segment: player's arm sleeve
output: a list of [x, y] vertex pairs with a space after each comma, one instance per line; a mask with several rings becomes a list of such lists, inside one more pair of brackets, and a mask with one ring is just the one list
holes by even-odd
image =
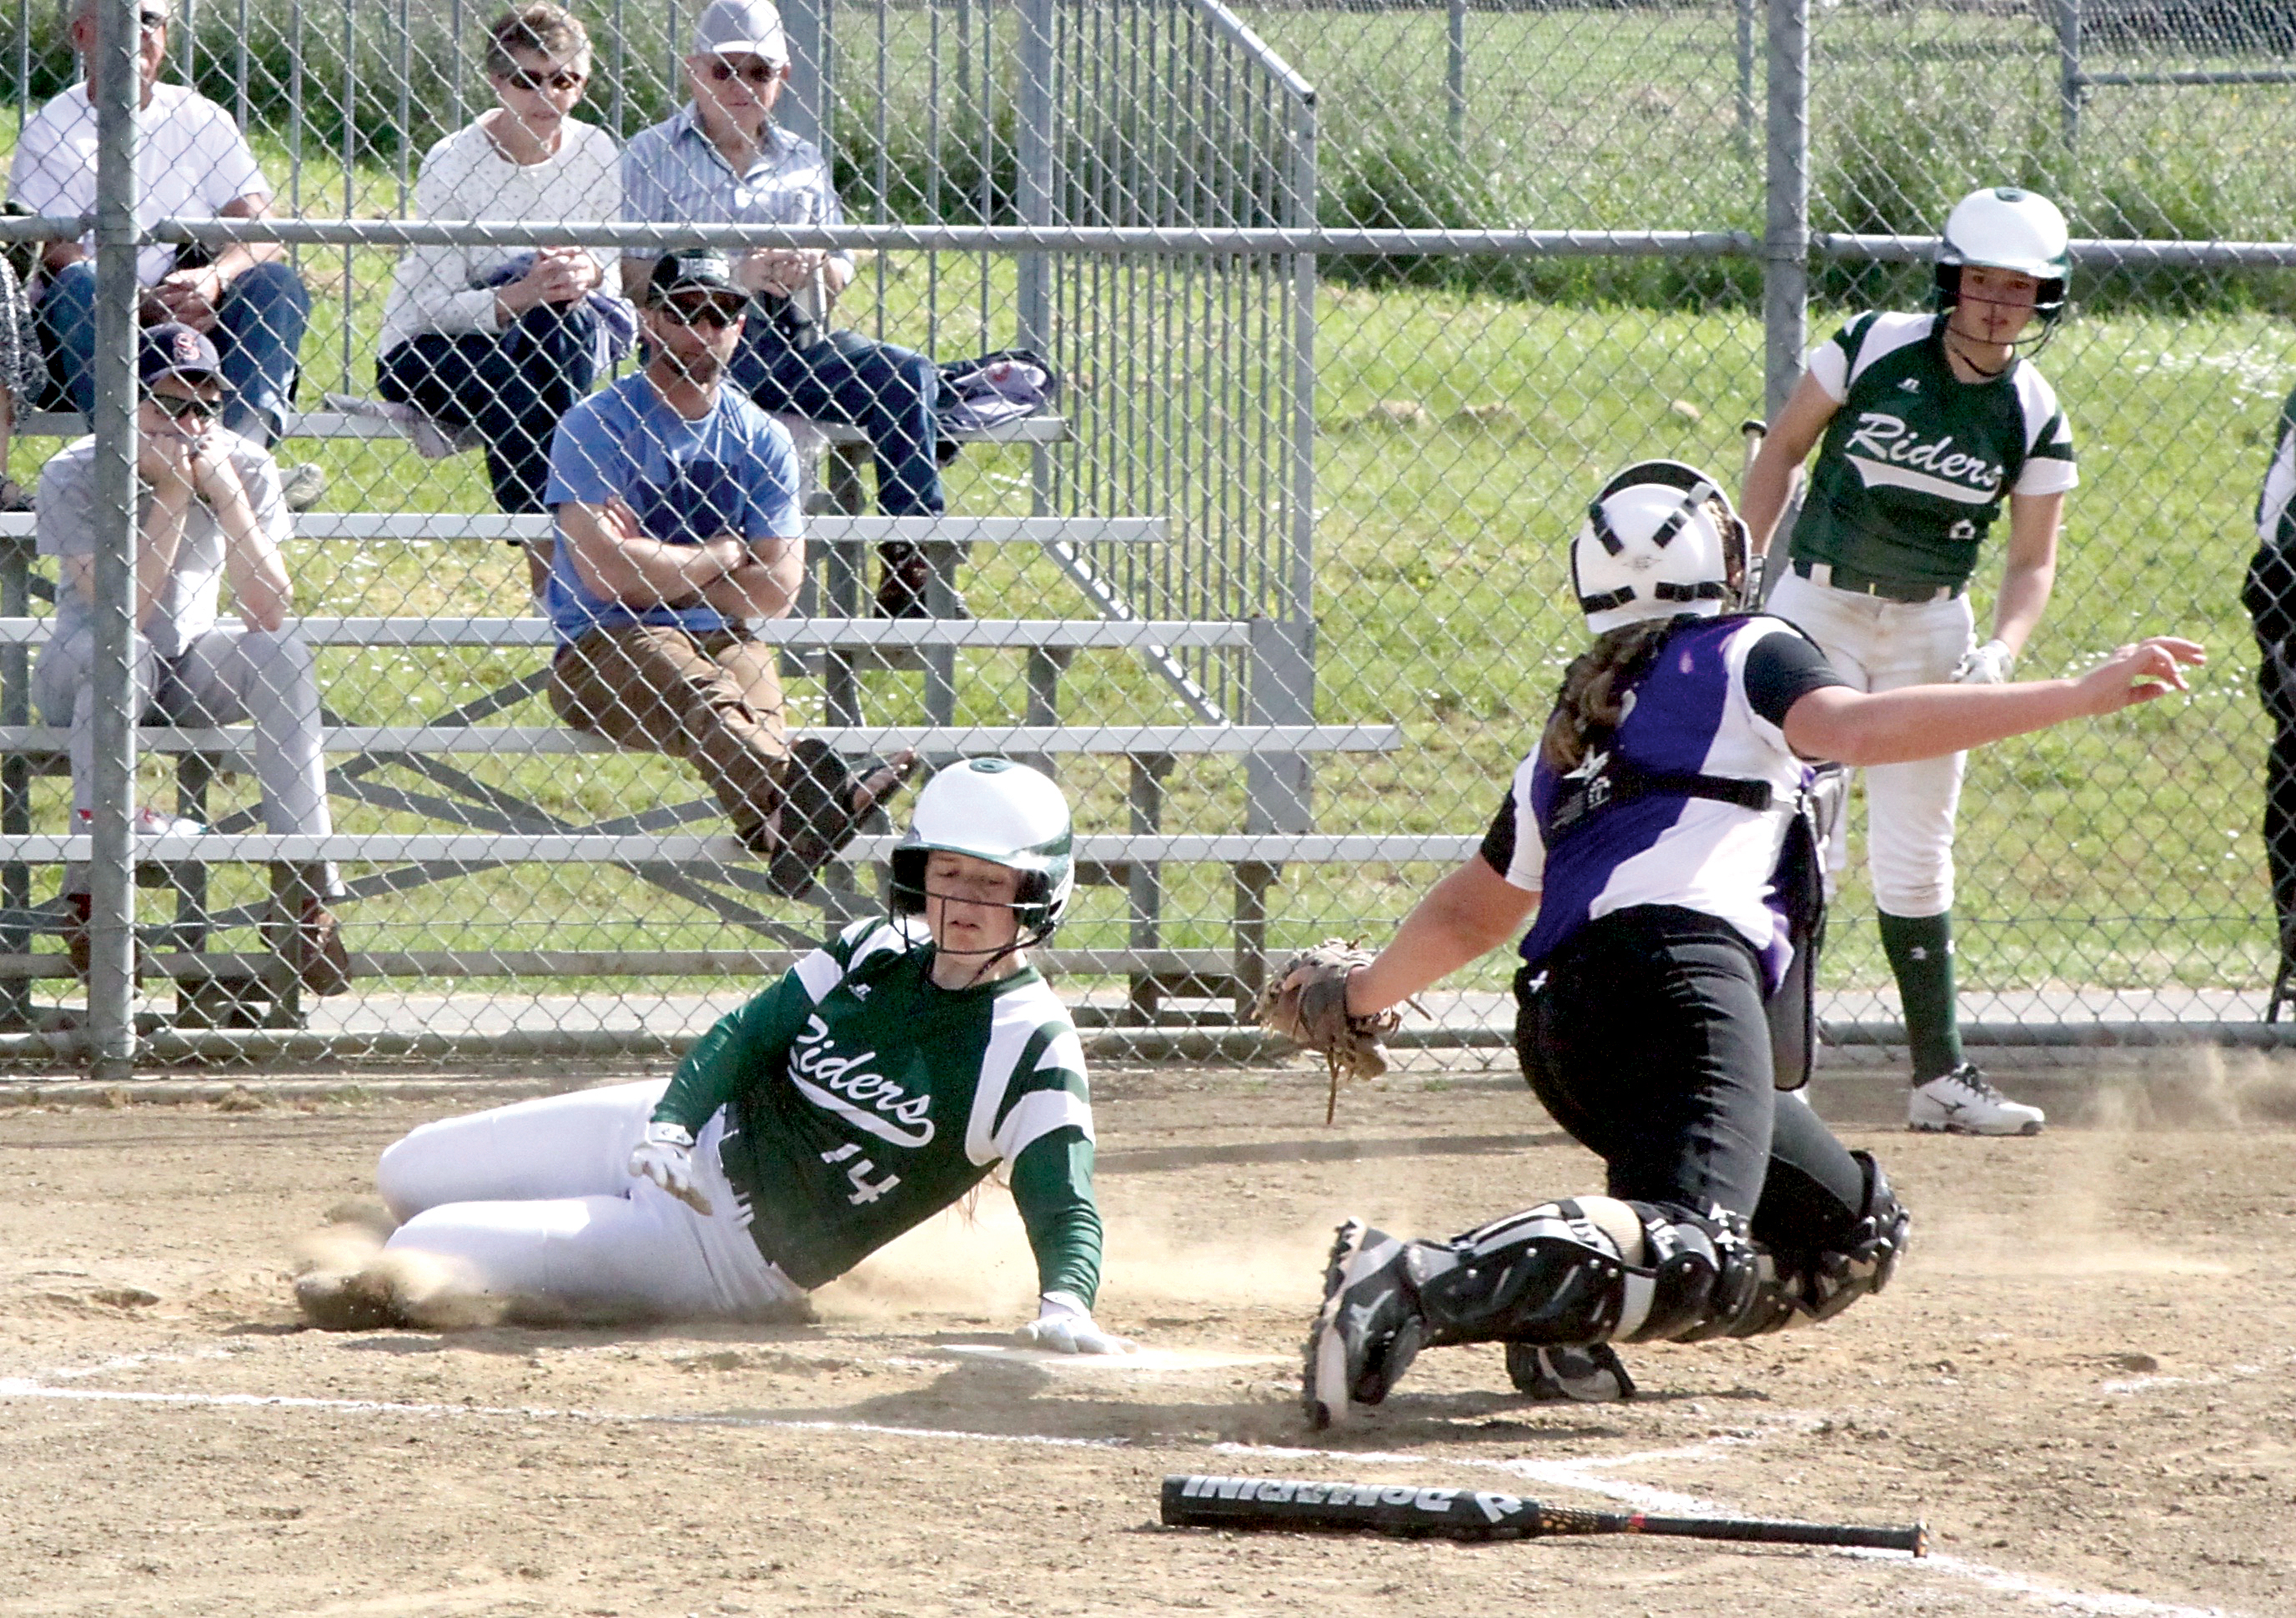
[[2068, 419], [2061, 408], [2052, 413], [2037, 433], [2012, 491], [2016, 495], [2042, 496], [2062, 492], [2078, 485], [2079, 476], [2073, 440]]
[[880, 917], [854, 923], [827, 944], [808, 953], [772, 987], [715, 1024], [687, 1055], [652, 1114], [653, 1121], [677, 1122], [693, 1132], [744, 1086], [764, 1082], [781, 1072], [789, 1050], [816, 1007], [843, 978], [857, 955], [890, 930]]
[[1093, 1187], [1094, 1144], [1083, 1129], [1070, 1124], [1037, 1138], [1021, 1151], [1012, 1165], [1011, 1189], [1037, 1262], [1040, 1293], [1060, 1291], [1075, 1296], [1089, 1309], [1095, 1301], [1099, 1278], [1103, 1232]]
[[1816, 689], [1849, 684], [1826, 662], [1819, 648], [1797, 628], [1779, 620], [1776, 628], [1749, 648], [1744, 665], [1744, 684], [1749, 704], [1759, 717], [1783, 730], [1786, 714], [1801, 697]]
[[768, 990], [720, 1020], [705, 1033], [685, 1059], [652, 1116], [654, 1121], [676, 1122], [696, 1134], [709, 1117], [739, 1092], [776, 1072], [819, 1000], [843, 975], [843, 963], [830, 949], [813, 951]]
[[1534, 760], [1525, 760], [1517, 770], [1507, 796], [1494, 817], [1479, 850], [1481, 858], [1507, 884], [1534, 894], [1543, 891], [1544, 846], [1531, 801]]
[[1839, 404], [1846, 396], [1849, 358], [1841, 345], [1841, 337], [1838, 335], [1810, 351], [1807, 357], [1806, 373], [1824, 392], [1828, 398]]

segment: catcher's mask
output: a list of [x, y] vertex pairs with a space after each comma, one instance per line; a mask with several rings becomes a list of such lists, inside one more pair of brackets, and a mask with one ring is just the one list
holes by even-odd
[[1048, 937], [1064, 914], [1075, 887], [1071, 821], [1065, 798], [1053, 780], [1032, 768], [1001, 758], [977, 758], [955, 764], [936, 775], [918, 794], [911, 826], [892, 851], [890, 908], [896, 917], [923, 915], [927, 897], [926, 869], [934, 850], [966, 855], [1019, 872], [1021, 880], [1013, 908], [1021, 935], [1013, 948], [1029, 948]]
[[1941, 312], [1950, 312], [1960, 300], [1962, 269], [1973, 266], [2007, 270], [2032, 277], [2037, 282], [2034, 335], [2019, 339], [2038, 348], [2046, 343], [2065, 308], [2069, 274], [2069, 227], [2062, 213], [2048, 198], [2017, 187], [2003, 186], [1975, 190], [1956, 204], [1948, 218], [1935, 259], [1935, 304]]
[[1570, 562], [1574, 595], [1592, 632], [1600, 635], [1641, 619], [1689, 613], [1710, 617], [1735, 607], [1745, 574], [1748, 532], [1717, 480], [1690, 465], [1667, 459], [1632, 464], [1611, 479], [1587, 507], [1587, 519], [1572, 542]]

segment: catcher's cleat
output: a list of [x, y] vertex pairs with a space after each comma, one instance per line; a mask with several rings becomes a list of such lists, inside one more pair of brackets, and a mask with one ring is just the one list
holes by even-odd
[[1956, 1068], [1913, 1088], [1908, 1100], [1908, 1129], [1916, 1131], [1989, 1136], [2034, 1136], [2043, 1131], [2046, 1113], [2040, 1108], [2006, 1099], [1990, 1082], [1984, 1072], [1971, 1063], [1964, 1062]]
[[1505, 1365], [1514, 1388], [1534, 1400], [1597, 1403], [1628, 1400], [1635, 1396], [1636, 1385], [1614, 1350], [1606, 1343], [1582, 1347], [1547, 1347], [1519, 1343], [1505, 1345]]
[[1324, 1303], [1306, 1343], [1302, 1406], [1311, 1425], [1318, 1430], [1345, 1420], [1355, 1407], [1380, 1404], [1414, 1358], [1426, 1338], [1426, 1323], [1404, 1265], [1406, 1244], [1351, 1218], [1339, 1227], [1325, 1277]]

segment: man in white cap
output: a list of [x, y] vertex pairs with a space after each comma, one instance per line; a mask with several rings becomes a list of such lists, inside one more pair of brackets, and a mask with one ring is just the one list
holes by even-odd
[[[231, 245], [207, 255], [171, 245], [145, 245], [137, 253], [144, 324], [179, 321], [209, 336], [222, 357], [226, 396], [223, 425], [265, 446], [276, 439], [291, 395], [310, 305], [308, 291], [277, 244]], [[186, 86], [161, 83], [175, 0], [139, 0], [138, 69], [143, 97], [137, 133], [138, 217], [144, 223], [165, 218], [259, 218], [268, 214], [274, 191], [231, 113]], [[94, 212], [97, 121], [88, 83], [75, 83], [47, 102], [26, 123], [11, 162], [9, 198], [37, 215], [64, 218]], [[85, 415], [92, 411], [94, 270], [92, 233], [80, 238], [45, 242], [34, 292], [40, 336], [53, 375], [53, 403]], [[93, 60], [98, 0], [65, 0], [70, 39], [83, 60]], [[324, 470], [311, 463], [289, 469], [288, 500], [296, 510], [314, 503], [324, 488]]]
[[[822, 225], [843, 222], [829, 166], [819, 148], [773, 123], [772, 111], [790, 77], [790, 53], [778, 12], [767, 0], [710, 0], [698, 18], [685, 70], [693, 99], [668, 119], [633, 136], [623, 157], [624, 218], [636, 223]], [[730, 374], [767, 411], [859, 427], [873, 447], [879, 509], [893, 515], [938, 515], [945, 509], [937, 455], [938, 368], [922, 355], [828, 326], [829, 307], [854, 277], [850, 255], [820, 250], [763, 249], [741, 256], [735, 274], [753, 302]], [[926, 564], [914, 546], [884, 546], [885, 582], [877, 597], [882, 615], [925, 616]], [[653, 259], [639, 253], [624, 259], [624, 286], [633, 300], [642, 295]]]

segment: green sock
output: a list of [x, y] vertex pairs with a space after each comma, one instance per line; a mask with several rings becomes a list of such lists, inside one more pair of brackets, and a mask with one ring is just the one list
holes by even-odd
[[1959, 1038], [1950, 913], [1919, 918], [1899, 917], [1884, 913], [1878, 916], [1882, 940], [1899, 990], [1912, 1058], [1914, 1083], [1918, 1085], [1959, 1066], [1964, 1059]]

